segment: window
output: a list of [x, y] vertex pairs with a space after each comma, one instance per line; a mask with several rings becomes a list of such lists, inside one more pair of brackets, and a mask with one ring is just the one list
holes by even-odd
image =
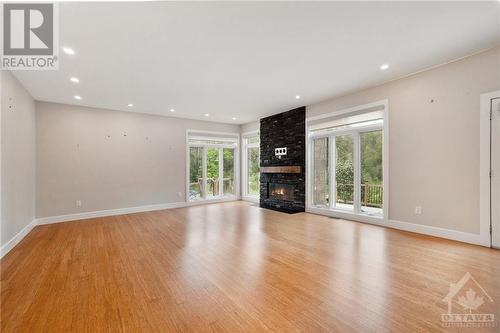
[[236, 178], [237, 163], [238, 134], [227, 134], [221, 133], [217, 134], [192, 132], [188, 131], [188, 173], [187, 198], [189, 201], [210, 200], [236, 196], [237, 185], [235, 182]]
[[243, 188], [243, 196], [258, 198], [260, 191], [260, 174], [259, 170], [260, 166], [260, 138], [258, 132], [255, 132], [244, 136], [243, 141]]
[[190, 163], [189, 186], [189, 196], [191, 200], [197, 200], [202, 198], [203, 194], [203, 176], [202, 172], [203, 148], [201, 147], [189, 147], [190, 157]]
[[340, 209], [353, 210], [354, 206], [354, 191], [355, 187], [354, 182], [354, 138], [352, 134], [334, 136], [335, 146], [335, 169], [336, 199], [333, 206]]
[[207, 174], [206, 181], [206, 198], [213, 198], [219, 196], [219, 161], [220, 155], [219, 157], [220, 148], [207, 147], [206, 152], [207, 150], [206, 165]]
[[384, 217], [384, 183], [383, 179], [384, 171], [384, 130], [385, 105], [338, 114], [327, 115], [317, 119], [308, 119], [308, 145], [310, 149], [308, 163], [310, 167], [308, 193], [309, 200], [308, 204], [312, 209], [328, 210], [334, 212], [377, 217]]
[[328, 138], [319, 138], [314, 140], [314, 146], [313, 150], [314, 158], [314, 168], [313, 173], [314, 171], [313, 179], [314, 183], [313, 200], [313, 205], [321, 207], [328, 207], [330, 198], [329, 193], [329, 167], [328, 163], [329, 155], [329, 151]]
[[361, 160], [360, 164], [361, 172], [361, 211], [369, 213], [381, 213], [383, 201], [383, 166], [382, 161], [383, 157], [382, 152], [382, 145], [383, 141], [382, 130], [364, 132], [360, 133], [360, 156]]
[[234, 169], [235, 155], [234, 149], [230, 148], [222, 148], [223, 156], [223, 195], [235, 195], [234, 173]]

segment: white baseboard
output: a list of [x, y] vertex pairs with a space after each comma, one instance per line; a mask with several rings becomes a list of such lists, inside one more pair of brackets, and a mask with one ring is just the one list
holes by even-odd
[[366, 223], [406, 231], [427, 235], [453, 240], [483, 246], [490, 247], [489, 238], [483, 235], [458, 231], [454, 230], [401, 221], [395, 220], [389, 220], [354, 214], [344, 213], [325, 209], [321, 209], [313, 207], [308, 207], [306, 211], [311, 213], [328, 216], [341, 219], [352, 220], [358, 222]]
[[25, 227], [0, 248], [0, 259], [6, 254], [20, 242], [37, 224], [36, 219], [35, 219]]
[[235, 196], [226, 198], [210, 200], [189, 202], [178, 202], [162, 204], [140, 206], [96, 211], [86, 212], [71, 214], [47, 217], [39, 218], [36, 219], [38, 225], [48, 224], [72, 221], [86, 219], [101, 217], [121, 215], [134, 213], [170, 209], [214, 203], [215, 203], [239, 200], [239, 198]]
[[389, 220], [388, 225], [386, 226], [396, 229], [418, 233], [452, 240], [459, 241], [472, 244], [490, 247], [489, 240], [485, 237], [479, 234], [458, 231], [456, 230], [442, 228], [424, 225], [405, 222], [394, 220]]
[[57, 223], [86, 219], [101, 217], [121, 215], [135, 213], [167, 209], [177, 208], [181, 207], [185, 207], [189, 204], [185, 202], [176, 202], [174, 203], [141, 206], [95, 211], [78, 213], [54, 216], [39, 218], [36, 219], [38, 225]]

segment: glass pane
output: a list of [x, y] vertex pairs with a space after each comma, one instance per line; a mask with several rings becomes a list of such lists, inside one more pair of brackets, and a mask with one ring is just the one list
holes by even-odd
[[335, 207], [343, 209], [353, 210], [354, 194], [354, 167], [353, 163], [354, 157], [354, 141], [352, 135], [335, 136], [336, 160], [335, 172], [336, 184], [336, 202]]
[[257, 134], [256, 136], [248, 137], [247, 139], [247, 143], [250, 144], [259, 143], [260, 139], [260, 138]]
[[223, 151], [223, 194], [226, 195], [235, 194], [234, 181], [234, 149], [228, 148], [224, 148]]
[[207, 160], [206, 164], [207, 170], [207, 198], [216, 197], [214, 196], [219, 196], [219, 148], [207, 148]]
[[328, 161], [329, 157], [328, 152], [328, 138], [322, 138], [314, 140], [314, 148], [313, 152], [314, 156], [314, 166], [313, 175], [314, 179], [313, 200], [313, 205], [321, 207], [328, 207], [329, 203], [329, 182]]
[[382, 131], [380, 130], [375, 131], [360, 133], [360, 147], [361, 169], [361, 210], [364, 212], [374, 214], [382, 214], [383, 198], [383, 180], [382, 147]]
[[248, 158], [247, 162], [248, 172], [247, 176], [248, 182], [247, 186], [248, 190], [248, 195], [255, 196], [259, 196], [260, 190], [260, 183], [259, 176], [260, 178], [259, 167], [260, 163], [259, 156], [260, 152], [259, 151], [259, 147], [255, 147], [253, 148], [248, 148], [247, 153]]
[[189, 200], [199, 200], [202, 196], [202, 164], [203, 148], [199, 147], [190, 147], [190, 159], [189, 192]]

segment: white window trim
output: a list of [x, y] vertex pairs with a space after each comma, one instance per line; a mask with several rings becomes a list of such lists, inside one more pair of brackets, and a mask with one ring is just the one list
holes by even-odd
[[[214, 202], [233, 200], [239, 200], [240, 196], [240, 157], [239, 152], [241, 133], [205, 131], [202, 130], [186, 129], [185, 146], [185, 159], [186, 163], [185, 170], [185, 201], [193, 203]], [[232, 148], [235, 150], [234, 163], [234, 180], [235, 194], [226, 196], [222, 195], [209, 199], [205, 197], [206, 198], [191, 201], [189, 197], [189, 183], [190, 161], [190, 156], [189, 151], [190, 147], [203, 147], [206, 149], [211, 147], [216, 148]], [[227, 140], [228, 137], [236, 138], [235, 144], [207, 144], [197, 143], [189, 144], [189, 138], [198, 136], [203, 137], [203, 135], [208, 135], [210, 139], [218, 139], [213, 135], [221, 135]], [[206, 154], [203, 154], [202, 169], [202, 177], [206, 180]], [[221, 175], [222, 163], [219, 163], [219, 175]], [[219, 186], [221, 186], [222, 181], [222, 177], [219, 177]], [[202, 187], [206, 186], [205, 181]], [[219, 153], [219, 162], [221, 157]]]
[[[306, 211], [313, 213], [363, 222], [379, 224], [382, 222], [386, 223], [389, 219], [389, 101], [387, 99], [375, 102], [333, 112], [312, 117], [306, 118], [306, 136], [307, 140], [306, 149], [306, 177], [307, 181], [306, 192]], [[330, 137], [344, 133], [357, 133], [354, 137], [355, 151], [354, 158], [359, 160], [359, 133], [378, 129], [383, 129], [383, 204], [382, 215], [379, 217], [366, 214], [362, 212], [357, 212], [356, 206], [354, 211], [348, 211], [332, 207], [334, 200], [330, 200], [330, 208], [314, 207], [312, 201], [312, 196], [314, 183], [313, 174], [313, 149], [312, 144], [314, 138], [325, 137]], [[372, 125], [353, 129], [333, 131], [332, 133], [315, 135], [310, 133], [309, 127], [308, 123], [322, 119], [328, 118], [359, 111], [371, 109], [375, 107], [382, 107], [384, 112], [383, 121], [383, 125]], [[355, 174], [354, 180], [356, 197], [360, 196], [359, 189], [360, 179], [359, 170]], [[334, 158], [332, 153], [333, 145], [329, 145], [330, 159]], [[334, 188], [334, 184], [330, 184], [330, 193]], [[333, 163], [329, 163], [329, 167], [333, 167]], [[354, 200], [359, 203], [360, 200]]]
[[246, 132], [242, 134], [242, 153], [241, 168], [242, 172], [241, 183], [241, 195], [242, 199], [246, 201], [257, 202], [259, 201], [259, 195], [252, 195], [248, 194], [248, 164], [247, 166], [248, 158], [248, 148], [260, 148], [260, 139], [258, 143], [248, 144], [247, 145], [245, 141], [247, 138], [259, 135], [259, 130], [254, 131]]

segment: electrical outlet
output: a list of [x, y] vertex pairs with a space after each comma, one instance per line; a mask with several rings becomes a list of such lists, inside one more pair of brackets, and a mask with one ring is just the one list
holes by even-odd
[[76, 200], [75, 205], [76, 203], [76, 207], [81, 207], [82, 205], [82, 204], [81, 200]]
[[182, 196], [182, 192], [178, 192], [178, 197], [181, 198]]
[[416, 206], [415, 209], [415, 214], [417, 215], [421, 215], [422, 213], [422, 207], [420, 206]]

